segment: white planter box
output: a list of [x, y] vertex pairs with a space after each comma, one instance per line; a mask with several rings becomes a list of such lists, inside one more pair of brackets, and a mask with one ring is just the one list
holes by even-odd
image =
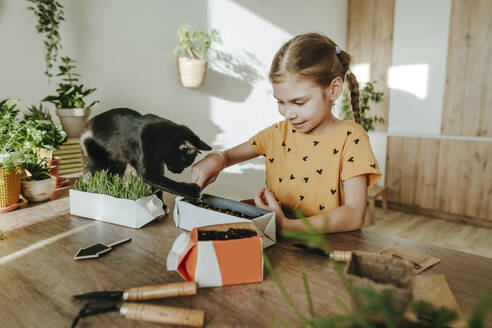
[[230, 223], [249, 222], [253, 222], [260, 233], [263, 243], [264, 249], [276, 243], [276, 236], [275, 213], [261, 209], [251, 205], [233, 200], [205, 194], [202, 196], [202, 200], [213, 207], [223, 209], [227, 208], [256, 218], [250, 220], [243, 218], [200, 207], [192, 204], [182, 197], [177, 197], [174, 210], [174, 218], [176, 226], [188, 231], [197, 228], [212, 225]]
[[89, 193], [71, 189], [70, 192], [70, 214], [134, 228], [139, 228], [143, 226], [158, 217], [166, 214], [162, 207], [162, 201], [155, 195], [144, 197], [134, 201], [126, 199], [121, 199], [102, 194]]

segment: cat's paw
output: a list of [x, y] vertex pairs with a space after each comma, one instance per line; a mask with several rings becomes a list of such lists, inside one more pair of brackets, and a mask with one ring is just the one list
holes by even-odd
[[202, 190], [197, 184], [191, 183], [187, 185], [186, 191], [187, 195], [185, 196], [195, 199], [199, 199], [201, 195]]

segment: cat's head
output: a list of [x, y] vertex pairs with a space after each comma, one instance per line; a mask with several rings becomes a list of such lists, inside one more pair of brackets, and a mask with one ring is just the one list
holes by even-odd
[[181, 130], [178, 136], [175, 135], [173, 148], [176, 150], [171, 151], [172, 155], [167, 157], [165, 163], [167, 168], [174, 173], [181, 173], [184, 169], [192, 164], [197, 156], [201, 152], [200, 150], [210, 151], [212, 148], [204, 142], [188, 128], [184, 126], [181, 126]]

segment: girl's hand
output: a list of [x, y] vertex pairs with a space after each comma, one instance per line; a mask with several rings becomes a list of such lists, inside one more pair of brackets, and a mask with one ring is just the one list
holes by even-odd
[[206, 186], [215, 181], [220, 172], [223, 168], [225, 164], [225, 155], [220, 153], [211, 153], [204, 158], [200, 161], [192, 166], [191, 171], [191, 178], [192, 182], [196, 184], [203, 190]]
[[273, 193], [269, 190], [262, 188], [256, 196], [254, 200], [257, 207], [275, 212], [276, 216], [276, 223], [278, 228], [282, 229], [285, 224], [285, 221], [288, 220], [285, 216], [281, 208], [281, 204], [276, 199]]

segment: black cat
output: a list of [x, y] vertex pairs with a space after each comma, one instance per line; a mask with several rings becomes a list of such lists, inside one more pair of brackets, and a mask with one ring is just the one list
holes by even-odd
[[172, 173], [180, 173], [187, 167], [192, 164], [200, 150], [208, 150], [212, 149], [187, 127], [152, 114], [142, 115], [136, 111], [126, 108], [116, 108], [98, 115], [88, 121], [80, 137], [80, 142], [85, 169], [91, 172], [106, 169], [112, 173], [123, 175], [128, 164], [132, 165], [148, 184], [161, 190], [186, 197], [199, 198], [201, 190], [197, 184], [177, 182], [164, 176], [164, 164]]

